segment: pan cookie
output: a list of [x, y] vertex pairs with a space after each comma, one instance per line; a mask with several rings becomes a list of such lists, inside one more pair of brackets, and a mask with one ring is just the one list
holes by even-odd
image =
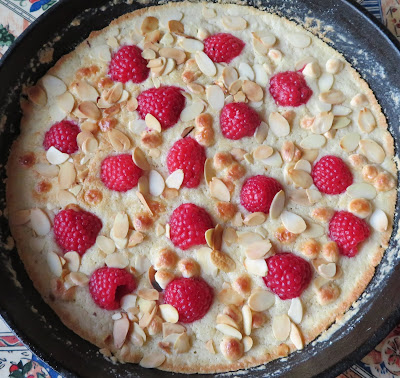
[[100, 348], [101, 353], [115, 361], [138, 363], [144, 367], [187, 373], [208, 373], [230, 371], [260, 365], [300, 349], [320, 335], [358, 299], [371, 279], [391, 236], [397, 185], [393, 141], [378, 102], [364, 80], [339, 53], [311, 33], [284, 18], [246, 6], [183, 2], [141, 9], [118, 18], [102, 31], [94, 32], [72, 52], [62, 58], [33, 86], [23, 89], [21, 134], [13, 146], [8, 163], [7, 199], [11, 230], [23, 263], [37, 290], [68, 327]]

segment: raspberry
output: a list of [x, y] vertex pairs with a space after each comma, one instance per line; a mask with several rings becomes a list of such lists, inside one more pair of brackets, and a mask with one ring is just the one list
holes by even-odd
[[190, 137], [186, 137], [175, 142], [168, 154], [167, 159], [167, 166], [170, 173], [171, 173], [178, 169], [182, 169], [184, 174], [183, 186], [190, 188], [194, 188], [198, 186], [203, 175], [204, 165], [206, 158], [204, 147], [200, 145], [197, 141]]
[[334, 195], [342, 193], [353, 183], [353, 176], [346, 164], [338, 157], [330, 155], [326, 155], [319, 160], [314, 166], [311, 173], [312, 178], [315, 185], [319, 191], [328, 194]]
[[266, 259], [268, 270], [267, 276], [263, 277], [266, 286], [283, 300], [299, 297], [308, 286], [312, 277], [312, 271], [309, 263], [302, 258], [291, 253], [283, 252], [274, 255]]
[[64, 153], [71, 154], [78, 150], [78, 146], [76, 138], [80, 131], [79, 127], [73, 122], [64, 120], [53, 125], [45, 134], [43, 143], [43, 147], [47, 150], [52, 146]]
[[137, 99], [138, 101], [138, 112], [143, 120], [148, 113], [153, 115], [160, 123], [163, 129], [166, 129], [176, 124], [185, 105], [185, 97], [181, 94], [182, 89], [174, 86], [165, 86], [158, 88], [152, 88], [145, 91], [140, 94]]
[[138, 181], [142, 174], [142, 170], [135, 165], [130, 154], [122, 154], [114, 156], [110, 156], [104, 159], [101, 165], [101, 179], [105, 186], [111, 190], [121, 192], [125, 192], [131, 189], [137, 185]]
[[131, 80], [134, 83], [140, 83], [146, 80], [148, 77], [150, 70], [147, 66], [147, 60], [142, 57], [142, 50], [138, 47], [134, 45], [128, 45], [120, 48], [112, 57], [109, 67], [109, 74], [112, 80], [115, 81], [124, 83]]
[[120, 301], [122, 297], [134, 291], [137, 285], [132, 275], [125, 270], [118, 268], [103, 267], [98, 269], [91, 275], [89, 283], [89, 290], [93, 300], [99, 307], [108, 310], [115, 310], [120, 308]]
[[277, 105], [282, 106], [290, 106], [297, 107], [303, 104], [306, 104], [313, 93], [307, 84], [301, 72], [287, 71], [286, 72], [282, 72], [275, 75], [270, 79], [270, 86], [269, 90]]
[[62, 210], [54, 217], [54, 231], [56, 242], [64, 252], [74, 251], [78, 252], [81, 256], [92, 246], [94, 245], [97, 237], [102, 227], [102, 222], [97, 216], [89, 212], [81, 210], [78, 211], [73, 209], [65, 209], [67, 210]]
[[182, 278], [184, 277], [175, 279], [168, 284], [165, 290], [164, 297], [164, 302], [171, 305], [176, 308], [179, 314], [179, 322], [184, 323], [191, 323], [204, 317], [208, 311], [213, 301], [213, 289], [208, 284], [208, 283], [201, 278]]
[[269, 213], [270, 206], [274, 197], [279, 191], [283, 189], [282, 185], [278, 181], [273, 178], [261, 175], [259, 175], [248, 178], [244, 184], [241, 190], [240, 199], [241, 203], [248, 211], [253, 212], [260, 212]]
[[329, 223], [329, 237], [338, 244], [340, 253], [348, 257], [354, 257], [358, 252], [357, 246], [362, 242], [368, 238], [370, 234], [370, 230], [366, 222], [349, 212], [345, 211], [339, 211], [334, 214]]
[[206, 244], [205, 233], [208, 229], [213, 228], [213, 222], [206, 210], [192, 203], [187, 203], [181, 205], [173, 211], [169, 222], [170, 228], [170, 238], [173, 244], [183, 250], [185, 250], [193, 246], [198, 245]]
[[239, 103], [230, 103], [224, 106], [220, 115], [220, 124], [222, 133], [227, 139], [237, 140], [247, 136], [252, 136], [257, 128], [260, 124], [261, 120], [257, 112], [246, 104], [238, 102]]
[[230, 34], [226, 33], [220, 33], [210, 36], [204, 40], [204, 51], [212, 61], [219, 63], [229, 63], [236, 57], [240, 55], [245, 45], [243, 41], [236, 37]]

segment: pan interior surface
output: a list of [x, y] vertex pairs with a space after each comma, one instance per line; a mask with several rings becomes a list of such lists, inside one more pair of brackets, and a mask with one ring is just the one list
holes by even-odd
[[[7, 53], [0, 66], [0, 96], [3, 100], [0, 110], [0, 121], [3, 131], [0, 141], [1, 177], [5, 179], [5, 168], [11, 143], [18, 134], [20, 118], [19, 99], [22, 83], [35, 83], [62, 55], [69, 52], [94, 30], [98, 30], [108, 25], [110, 21], [125, 13], [156, 3], [152, 1], [144, 3], [115, 2], [111, 3], [103, 0], [62, 0], [33, 25], [17, 41], [14, 48]], [[103, 357], [96, 348], [65, 327], [36, 291], [27, 275], [15, 249], [10, 245], [8, 223], [6, 217], [0, 217], [3, 244], [0, 253], [0, 283], [2, 290], [0, 304], [2, 316], [32, 350], [66, 377], [151, 377], [156, 373], [131, 364], [114, 365]], [[362, 297], [344, 318], [343, 325], [336, 326], [329, 332], [330, 338], [311, 343], [303, 351], [293, 353], [287, 357], [247, 371], [248, 376], [260, 377], [291, 376], [295, 377], [318, 376], [335, 376], [360, 358], [371, 349], [387, 334], [400, 318], [400, 292], [397, 288], [400, 271], [397, 234], [398, 226], [398, 210], [394, 222], [394, 229], [390, 245], [377, 269], [376, 274]], [[354, 4], [346, 1], [328, 0], [319, 3], [314, 0], [269, 0], [265, 1], [247, 1], [249, 5], [268, 10], [308, 26], [309, 31], [319, 31], [361, 74], [373, 90], [388, 120], [390, 130], [395, 139], [396, 153], [398, 157], [398, 146], [400, 111], [400, 90], [396, 76], [400, 54], [397, 44], [384, 33]], [[42, 47], [54, 49], [52, 62], [36, 65], [38, 61], [38, 52]], [[185, 375], [157, 371], [156, 375], [180, 377]], [[5, 185], [0, 188], [1, 198], [5, 198]], [[49, 39], [61, 36], [58, 41], [49, 43]], [[35, 69], [29, 67], [32, 57]], [[323, 26], [317, 27], [319, 19]]]

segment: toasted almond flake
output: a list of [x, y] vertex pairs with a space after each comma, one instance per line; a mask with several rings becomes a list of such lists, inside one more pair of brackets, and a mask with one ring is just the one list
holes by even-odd
[[243, 342], [244, 352], [246, 353], [251, 350], [251, 349], [253, 345], [253, 339], [249, 336], [245, 336], [242, 341]]
[[365, 107], [360, 110], [358, 117], [358, 125], [361, 131], [366, 133], [370, 133], [371, 132], [375, 129], [376, 125], [376, 121], [374, 116], [370, 110], [371, 109], [369, 109]]
[[168, 29], [169, 31], [176, 34], [181, 35], [184, 33], [184, 25], [179, 21], [181, 20], [171, 20], [167, 22]]
[[162, 73], [163, 75], [167, 75], [171, 73], [175, 68], [177, 63], [176, 62], [174, 59], [168, 58], [163, 71]]
[[59, 190], [57, 193], [57, 198], [59, 206], [64, 207], [65, 207], [70, 204], [77, 204], [77, 201], [76, 196], [75, 196], [70, 192], [66, 190]]
[[262, 87], [266, 87], [268, 84], [269, 80], [268, 75], [265, 69], [262, 65], [258, 64], [254, 64], [253, 68], [255, 75], [255, 82]]
[[374, 199], [376, 197], [377, 193], [375, 188], [373, 185], [366, 183], [356, 183], [351, 185], [346, 189], [346, 193], [352, 198], [364, 198], [370, 200]]
[[184, 138], [188, 135], [193, 131], [195, 127], [193, 126], [189, 126], [187, 127], [182, 131], [181, 136], [183, 138]]
[[200, 264], [201, 268], [204, 273], [209, 274], [213, 276], [216, 276], [218, 269], [211, 261], [211, 254], [212, 250], [211, 249], [206, 247], [203, 247], [198, 250], [196, 254], [197, 258], [197, 262]]
[[154, 50], [150, 49], [144, 49], [141, 55], [144, 59], [151, 60], [156, 58], [156, 52]]
[[334, 105], [343, 103], [345, 99], [344, 93], [339, 90], [335, 89], [331, 89], [331, 90], [319, 94], [319, 100], [325, 103], [326, 103]]
[[219, 224], [218, 223], [214, 229], [214, 231], [212, 234], [212, 243], [213, 249], [215, 249], [220, 250], [222, 245], [222, 241], [223, 227]]
[[[138, 334], [143, 340], [144, 341], [148, 340], [147, 339], [147, 337], [145, 333], [141, 327], [140, 327], [138, 323], [133, 323], [133, 332], [134, 334]], [[149, 309], [147, 312], [148, 312], [151, 310]]]
[[242, 86], [242, 80], [238, 79], [231, 83], [231, 85], [229, 87], [229, 93], [232, 95], [237, 95]]
[[337, 265], [333, 262], [325, 264], [320, 264], [317, 269], [319, 274], [323, 277], [328, 278], [328, 279], [333, 277], [335, 276], [337, 271], [336, 266]]
[[156, 196], [160, 196], [164, 190], [165, 188], [165, 183], [163, 178], [160, 173], [155, 170], [151, 170], [149, 173], [149, 191], [151, 195]]
[[318, 190], [310, 189], [306, 189], [306, 193], [309, 201], [311, 205], [315, 204], [316, 203], [322, 199], [322, 195], [321, 194]]
[[307, 226], [303, 218], [298, 215], [288, 211], [283, 211], [281, 215], [281, 220], [285, 228], [290, 232], [295, 234], [299, 234], [305, 231]]
[[272, 112], [269, 116], [269, 126], [273, 133], [278, 137], [283, 137], [289, 135], [290, 131], [290, 126], [288, 122], [280, 113], [276, 112]]
[[278, 219], [278, 218], [281, 214], [284, 208], [285, 204], [285, 191], [281, 190], [277, 193], [276, 193], [271, 203], [269, 214], [272, 219]]
[[211, 262], [219, 269], [227, 273], [234, 271], [236, 267], [236, 264], [232, 258], [231, 258], [225, 253], [217, 250], [213, 250], [210, 255], [211, 259]]
[[226, 335], [234, 337], [240, 340], [242, 339], [242, 335], [238, 330], [233, 327], [226, 324], [217, 324], [215, 327], [217, 330]]
[[132, 153], [132, 159], [136, 166], [143, 170], [150, 170], [151, 167], [147, 160], [145, 155], [143, 151], [138, 147], [135, 147]]
[[222, 109], [224, 105], [224, 94], [221, 88], [217, 85], [212, 85], [208, 87], [207, 86], [206, 92], [207, 100], [210, 105], [213, 109], [218, 111]]
[[231, 66], [227, 66], [229, 67], [225, 67], [222, 72], [222, 77], [225, 87], [228, 88], [230, 87], [232, 83], [236, 81], [239, 77], [239, 76], [235, 68]]
[[134, 308], [136, 305], [137, 296], [132, 294], [127, 294], [121, 298], [121, 308], [126, 311], [128, 311], [128, 309]]
[[56, 103], [59, 108], [67, 114], [71, 113], [74, 107], [75, 103], [74, 97], [72, 96], [70, 92], [67, 91], [60, 95], [56, 97]]
[[209, 185], [210, 191], [211, 196], [216, 199], [221, 201], [228, 202], [230, 201], [230, 193], [227, 187], [223, 181], [215, 177], [213, 177]]
[[210, 353], [215, 354], [216, 354], [215, 348], [213, 342], [213, 340], [211, 339], [209, 340], [205, 343], [206, 350], [207, 349]]
[[237, 235], [236, 230], [231, 227], [225, 227], [223, 233], [223, 241], [229, 246], [237, 242]]
[[39, 163], [34, 166], [34, 170], [42, 176], [49, 178], [53, 178], [58, 176], [59, 171], [59, 167], [56, 165], [50, 165], [46, 163]]
[[309, 161], [302, 159], [296, 163], [294, 167], [296, 170], [300, 170], [304, 171], [308, 173], [311, 173], [311, 165]]
[[153, 289], [140, 289], [137, 294], [139, 297], [148, 300], [152, 300], [157, 301], [159, 298], [159, 293], [157, 290]]
[[225, 16], [223, 17], [222, 18], [222, 23], [225, 28], [232, 31], [236, 31], [243, 30], [247, 28], [247, 21], [243, 18], [239, 16]]
[[204, 109], [204, 103], [200, 101], [196, 101], [191, 104], [183, 109], [180, 116], [180, 120], [183, 122], [188, 122], [193, 120], [202, 113]]
[[158, 68], [163, 69], [164, 66], [166, 62], [166, 58], [164, 57], [158, 57], [160, 58], [153, 59], [148, 62], [147, 67], [153, 69]]
[[45, 91], [38, 85], [28, 88], [27, 93], [29, 100], [36, 105], [41, 106], [42, 106], [46, 105], [47, 101], [47, 96]]
[[276, 39], [275, 35], [274, 35], [268, 31], [264, 30], [256, 32], [252, 32], [253, 37], [261, 42], [264, 46], [268, 48], [272, 48], [275, 44], [276, 43]]
[[263, 277], [267, 275], [268, 269], [265, 259], [250, 259], [246, 258], [244, 261], [244, 265], [248, 273], [253, 274], [257, 276]]
[[251, 244], [262, 240], [263, 239], [260, 234], [252, 232], [239, 232], [237, 233], [238, 237], [238, 243], [243, 246], [247, 246], [251, 245]]
[[63, 256], [66, 261], [67, 266], [68, 270], [72, 272], [76, 272], [79, 270], [81, 258], [79, 254], [76, 252], [72, 251], [64, 254], [64, 256]]
[[336, 58], [330, 58], [326, 63], [326, 70], [328, 73], [335, 74], [339, 73], [342, 69], [344, 65], [342, 61]]
[[320, 77], [318, 81], [318, 86], [321, 92], [323, 93], [329, 91], [332, 87], [334, 81], [334, 77], [332, 74], [324, 72]]
[[180, 353], [186, 353], [190, 348], [190, 339], [187, 333], [186, 332], [181, 334], [180, 334], [176, 340], [173, 346], [174, 350], [179, 354]]
[[70, 156], [67, 154], [61, 152], [53, 146], [52, 146], [47, 150], [46, 155], [46, 157], [50, 164], [57, 165], [61, 164], [68, 160]]
[[281, 167], [283, 163], [283, 161], [279, 152], [277, 151], [276, 151], [268, 158], [261, 161], [266, 165], [273, 167]]
[[310, 187], [313, 183], [313, 181], [311, 175], [305, 171], [303, 170], [293, 169], [289, 171], [289, 176], [292, 180], [295, 185], [302, 188], [306, 189]]
[[97, 99], [99, 95], [96, 89], [85, 81], [81, 80], [76, 82], [73, 85], [73, 89], [80, 100], [84, 101], [88, 101], [97, 102]]
[[330, 130], [332, 126], [334, 118], [333, 114], [330, 112], [322, 112], [317, 115], [314, 120], [311, 127], [311, 131], [316, 134], [323, 134]]
[[113, 225], [113, 234], [115, 238], [119, 238], [121, 239], [126, 237], [129, 229], [129, 222], [127, 214], [122, 212], [120, 212], [116, 214]]
[[295, 47], [299, 48], [303, 48], [308, 47], [311, 43], [311, 38], [307, 34], [301, 33], [290, 33], [286, 36], [290, 44]]
[[332, 109], [332, 114], [333, 112], [334, 116], [344, 116], [349, 115], [352, 111], [353, 110], [345, 106], [341, 105], [335, 105]]
[[119, 152], [128, 150], [131, 146], [131, 144], [130, 140], [127, 136], [127, 135], [120, 131], [115, 129], [114, 129], [107, 131], [107, 134], [114, 149]]
[[115, 244], [113, 240], [105, 236], [101, 235], [99, 235], [96, 240], [96, 246], [105, 253], [108, 254], [112, 254], [115, 250]]
[[237, 323], [230, 317], [224, 314], [218, 314], [216, 319], [216, 323], [219, 324], [226, 324], [233, 327], [237, 329], [239, 329], [239, 327]]
[[202, 51], [199, 51], [195, 53], [195, 60], [201, 72], [207, 76], [211, 77], [216, 75], [217, 71], [216, 67], [213, 61]]
[[30, 216], [31, 226], [34, 231], [37, 235], [42, 236], [46, 235], [50, 232], [51, 226], [50, 220], [45, 212], [39, 208], [33, 208], [30, 212]]
[[177, 323], [179, 319], [179, 315], [178, 312], [172, 305], [168, 304], [163, 304], [159, 306], [160, 313], [163, 319], [168, 322], [171, 323]]
[[178, 334], [178, 335], [186, 332], [186, 328], [182, 325], [173, 323], [165, 322], [162, 325], [162, 329], [163, 337], [164, 339], [168, 337], [169, 335], [174, 334]]
[[248, 300], [248, 304], [251, 310], [258, 312], [266, 311], [267, 310], [274, 305], [275, 301], [275, 295], [272, 293], [268, 291], [264, 290], [260, 289], [262, 290], [255, 290], [249, 298]]
[[75, 169], [74, 164], [73, 164], [69, 162], [66, 162], [61, 165], [59, 172], [58, 179], [58, 181], [60, 189], [67, 189], [71, 187], [75, 182], [76, 177], [76, 173]]
[[181, 186], [184, 178], [184, 173], [182, 169], [178, 169], [169, 175], [165, 182], [166, 186], [169, 188], [180, 189]]
[[93, 154], [97, 151], [98, 147], [98, 141], [93, 137], [85, 139], [82, 145], [82, 151], [87, 155]]
[[30, 220], [30, 214], [31, 210], [20, 210], [15, 212], [11, 219], [11, 223], [14, 225], [23, 225], [29, 222]]
[[[163, 57], [167, 58], [174, 59], [178, 65], [184, 63], [186, 59], [186, 55], [184, 51], [176, 48], [168, 47], [164, 47], [159, 50], [159, 53], [162, 58]], [[200, 41], [197, 42], [201, 43]]]
[[204, 87], [200, 84], [192, 82], [187, 84], [188, 89], [193, 93], [198, 94], [203, 94], [205, 91]]
[[265, 222], [266, 218], [265, 214], [261, 212], [255, 212], [248, 215], [244, 218], [243, 223], [248, 226], [256, 226], [261, 224]]
[[351, 152], [355, 150], [358, 146], [360, 139], [360, 135], [357, 133], [352, 133], [346, 134], [340, 141], [340, 147], [347, 152]]
[[384, 160], [386, 156], [385, 152], [381, 146], [379, 144], [372, 140], [368, 139], [362, 139], [359, 143], [360, 149], [367, 159], [374, 163], [381, 164]]
[[194, 53], [198, 51], [203, 51], [204, 47], [204, 45], [201, 41], [191, 38], [184, 38], [181, 43], [181, 47], [186, 51], [192, 53]]
[[252, 326], [252, 313], [250, 308], [248, 305], [244, 305], [242, 308], [243, 326], [244, 333], [245, 335], [249, 335], [251, 334]]
[[251, 153], [248, 153], [244, 155], [244, 159], [248, 164], [252, 164], [254, 163], [254, 159]]
[[[261, 122], [260, 126], [257, 129], [254, 135], [255, 138], [257, 142], [261, 144], [262, 143], [264, 142], [268, 134], [268, 127], [266, 123], [265, 122]], [[257, 157], [255, 156], [254, 156], [255, 158]], [[267, 145], [266, 147], [268, 147]], [[258, 157], [257, 158], [258, 160]]]
[[303, 316], [303, 306], [301, 301], [300, 298], [293, 298], [291, 301], [290, 307], [288, 311], [288, 315], [292, 321], [293, 322], [297, 324], [300, 324], [302, 320]]
[[146, 126], [149, 128], [158, 132], [161, 132], [161, 125], [160, 123], [152, 114], [148, 113], [145, 117]]
[[70, 276], [70, 280], [75, 284], [82, 287], [87, 285], [89, 282], [89, 277], [83, 273], [79, 272], [72, 272], [68, 275]]
[[144, 35], [157, 29], [158, 29], [159, 23], [157, 18], [153, 17], [146, 17], [143, 21], [140, 28], [142, 36], [143, 35]]
[[318, 63], [316, 62], [309, 62], [304, 68], [302, 72], [304, 76], [309, 77], [313, 79], [320, 77], [321, 73], [321, 69]]
[[249, 80], [244, 80], [242, 85], [242, 89], [245, 94], [249, 100], [250, 101], [255, 101], [253, 102], [261, 101], [263, 98], [264, 94], [262, 89], [261, 86], [254, 82]]
[[304, 349], [303, 348], [304, 346], [304, 342], [301, 334], [298, 328], [295, 324], [291, 323], [290, 334], [290, 339], [298, 350]]
[[305, 149], [319, 149], [324, 146], [326, 142], [326, 138], [322, 135], [314, 134], [316, 135], [310, 135], [306, 137], [300, 142], [300, 146]]
[[271, 246], [272, 248], [271, 242], [268, 240], [261, 240], [253, 243], [247, 246], [245, 251], [246, 255], [249, 259], [258, 259], [265, 258], [267, 254], [271, 251]]
[[353, 107], [367, 106], [369, 103], [367, 96], [364, 94], [361, 93], [356, 95], [351, 99], [350, 104]]
[[144, 356], [139, 363], [139, 365], [145, 368], [156, 368], [162, 365], [166, 359], [165, 355], [160, 352], [156, 351], [151, 353]]
[[105, 257], [105, 262], [108, 267], [118, 268], [122, 269], [128, 266], [129, 264], [129, 259], [122, 254], [118, 252], [110, 254]]
[[[251, 66], [248, 63], [242, 62], [239, 65], [238, 72], [239, 70], [239, 77], [243, 80], [249, 80], [253, 81], [255, 79], [255, 75], [253, 70]], [[233, 94], [232, 91], [231, 94]]]
[[59, 255], [54, 252], [50, 251], [47, 254], [47, 262], [51, 273], [58, 277], [60, 277], [62, 273], [62, 265], [61, 260]]
[[376, 230], [379, 232], [383, 232], [387, 230], [388, 226], [388, 218], [384, 211], [380, 209], [375, 209], [375, 210], [372, 214], [369, 220], [370, 225]]
[[342, 129], [342, 128], [346, 127], [350, 124], [351, 120], [349, 118], [342, 116], [335, 116], [333, 121], [332, 128], [334, 130]]
[[274, 336], [278, 341], [282, 341], [286, 340], [289, 336], [291, 328], [291, 324], [290, 319], [286, 314], [282, 314], [282, 315], [275, 316], [273, 317], [272, 328]]
[[47, 94], [47, 98], [53, 98], [66, 92], [67, 88], [64, 82], [60, 79], [54, 76], [46, 74], [41, 80], [41, 82]]

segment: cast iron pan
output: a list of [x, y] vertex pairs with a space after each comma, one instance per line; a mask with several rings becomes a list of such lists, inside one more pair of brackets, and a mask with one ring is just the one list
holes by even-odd
[[[21, 83], [35, 82], [63, 55], [69, 52], [93, 30], [103, 29], [113, 19], [127, 12], [144, 7], [140, 4], [114, 1], [111, 5], [107, 0], [62, 0], [28, 28], [17, 40], [12, 49], [7, 52], [0, 65], [0, 126], [2, 117], [7, 116], [3, 134], [0, 138], [0, 179], [5, 179], [4, 165], [7, 161], [10, 145], [18, 134], [20, 118], [19, 99]], [[66, 377], [151, 377], [155, 375], [162, 377], [179, 377], [183, 375], [143, 369], [136, 365], [128, 364], [113, 365], [102, 357], [94, 346], [82, 339], [65, 327], [36, 291], [26, 273], [15, 249], [9, 250], [2, 245], [0, 249], [0, 313], [22, 340], [40, 357]], [[334, 377], [360, 359], [382, 340], [400, 320], [400, 257], [398, 253], [398, 241], [392, 236], [390, 246], [365, 294], [358, 302], [358, 311], [350, 310], [349, 320], [332, 334], [329, 340], [313, 343], [300, 352], [294, 353], [284, 360], [273, 361], [261, 369], [255, 368], [248, 371], [247, 376], [256, 377], [268, 376], [305, 377], [313, 376]], [[248, 0], [249, 5], [263, 7], [302, 23], [308, 16], [321, 20], [324, 26], [333, 26], [333, 31], [326, 32], [334, 47], [345, 55], [371, 86], [387, 117], [396, 142], [396, 155], [399, 156], [398, 142], [400, 138], [399, 124], [400, 110], [400, 92], [398, 76], [400, 59], [400, 45], [391, 35], [356, 3], [343, 0], [269, 0], [256, 2]], [[33, 71], [28, 65], [32, 59], [37, 62], [38, 51], [57, 35], [63, 36], [54, 45], [54, 61]], [[0, 217], [1, 236], [4, 243], [9, 233], [7, 220]], [[398, 214], [396, 214], [393, 236], [397, 234], [398, 224]], [[70, 23], [78, 16], [80, 21], [77, 26], [70, 27]], [[0, 188], [0, 198], [4, 198], [5, 189], [3, 184]], [[14, 276], [20, 284], [16, 286]]]

